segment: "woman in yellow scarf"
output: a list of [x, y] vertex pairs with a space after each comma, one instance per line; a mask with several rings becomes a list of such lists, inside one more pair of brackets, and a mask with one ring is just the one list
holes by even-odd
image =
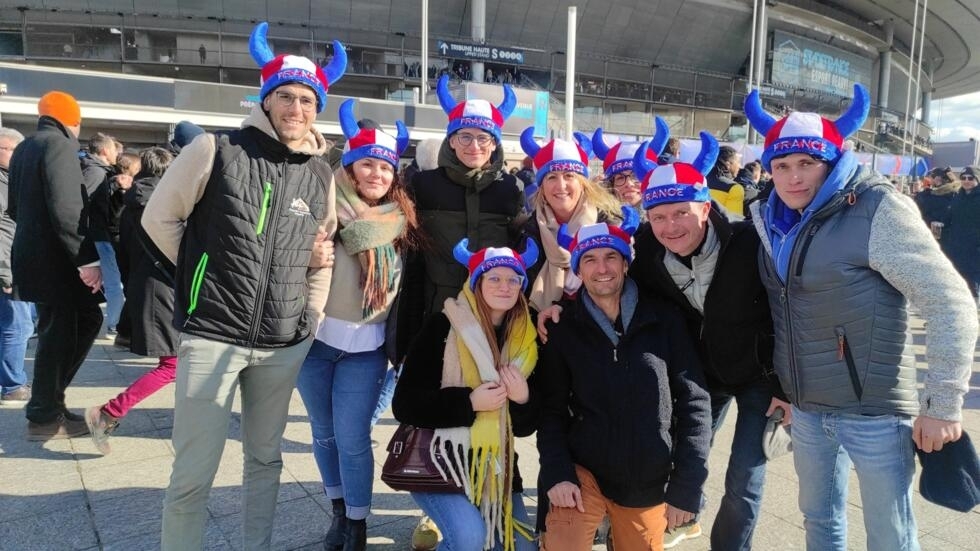
[[441, 530], [444, 539], [441, 547], [458, 551], [479, 551], [485, 549], [529, 551], [537, 549], [522, 498], [522, 487], [514, 452], [514, 437], [531, 435], [537, 425], [537, 406], [527, 381], [537, 361], [536, 334], [523, 293], [527, 285], [526, 269], [537, 260], [537, 248], [530, 239], [523, 256], [508, 248], [486, 248], [474, 253], [468, 252], [466, 238], [455, 247], [454, 257], [468, 269], [469, 277], [458, 297], [446, 299], [442, 312], [431, 315], [408, 351], [393, 401], [394, 415], [400, 422], [434, 430], [432, 453], [443, 456], [444, 478], [456, 481], [466, 490], [462, 493], [412, 493], [412, 497]]

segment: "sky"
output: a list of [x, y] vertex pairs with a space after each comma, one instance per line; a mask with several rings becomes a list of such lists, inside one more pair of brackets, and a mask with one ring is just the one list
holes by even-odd
[[972, 137], [980, 141], [980, 92], [932, 102], [931, 125], [936, 132], [933, 142], [965, 141]]

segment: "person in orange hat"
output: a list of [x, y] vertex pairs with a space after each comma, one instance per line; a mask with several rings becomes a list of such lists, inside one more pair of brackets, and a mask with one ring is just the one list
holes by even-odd
[[65, 390], [85, 358], [101, 326], [101, 272], [95, 247], [86, 237], [86, 203], [82, 188], [82, 175], [77, 155], [81, 116], [78, 102], [66, 92], [53, 91], [43, 95], [38, 104], [38, 131], [19, 146], [11, 159], [9, 171], [9, 214], [17, 223], [12, 247], [13, 295], [16, 300], [35, 302], [38, 313], [38, 338], [31, 398], [26, 407], [28, 423], [27, 440], [38, 441], [84, 436], [89, 432], [83, 417], [69, 411], [65, 403]]

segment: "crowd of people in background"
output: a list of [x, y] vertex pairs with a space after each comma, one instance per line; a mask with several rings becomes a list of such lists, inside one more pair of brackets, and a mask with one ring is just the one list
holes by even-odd
[[[746, 99], [745, 115], [766, 141], [761, 158], [744, 164], [737, 151], [702, 131], [697, 159], [680, 162], [678, 141], [659, 117], [649, 140], [631, 142], [581, 134], [539, 142], [530, 127], [519, 138], [526, 158], [510, 172], [506, 167], [501, 128], [516, 106], [511, 72], [487, 73], [487, 82], [503, 83], [503, 102], [453, 99], [444, 74], [436, 91], [448, 122], [444, 139], [419, 142], [414, 162], [399, 170], [411, 136], [400, 120], [386, 133], [377, 120], [357, 119], [351, 99], [338, 106], [344, 144], [338, 149], [312, 126], [348, 63], [339, 41], [325, 68], [299, 56], [274, 55], [261, 22], [251, 34], [250, 50], [263, 75], [258, 102], [238, 130], [207, 132], [187, 121], [176, 124], [171, 142], [133, 152], [105, 133], [91, 134], [81, 150], [81, 107], [67, 92], [50, 91], [38, 103], [38, 131], [29, 137], [0, 128], [0, 381], [3, 403], [26, 403], [27, 439], [41, 441], [90, 435], [101, 454], [111, 453], [110, 438], [138, 402], [174, 382], [173, 466], [163, 505], [161, 543], [163, 550], [203, 549], [208, 498], [225, 444], [234, 400], [240, 388], [243, 450], [242, 537], [245, 549], [270, 549], [290, 397], [297, 388], [307, 411], [315, 461], [330, 508], [322, 546], [329, 551], [365, 550], [375, 474], [371, 429], [390, 404], [397, 421], [432, 433], [428, 450], [452, 491], [410, 491], [423, 514], [410, 543], [415, 550], [588, 550], [597, 537], [619, 551], [670, 549], [707, 531], [714, 551], [751, 549], [765, 487], [767, 461], [793, 448], [808, 550], [845, 550], [848, 466], [858, 473], [869, 550], [919, 549], [911, 503], [914, 448], [927, 455], [962, 439], [961, 407], [973, 361], [980, 282], [980, 168], [934, 169], [913, 202], [879, 174], [859, 164], [844, 142], [868, 117], [868, 92], [858, 85], [849, 110], [833, 121], [813, 113], [789, 112], [778, 120], [763, 110], [756, 91]], [[103, 327], [117, 344], [159, 362], [120, 394], [77, 415], [68, 408], [65, 392]], [[710, 529], [701, 526], [711, 445], [733, 402], [738, 413], [718, 512]], [[927, 322], [929, 368], [918, 390], [908, 332], [910, 302]], [[540, 459], [538, 480], [523, 480], [514, 438], [534, 435]], [[33, 384], [27, 382], [23, 364], [37, 312]], [[536, 523], [524, 504], [523, 489], [538, 486]], [[601, 174], [589, 174], [593, 155], [603, 164]]]

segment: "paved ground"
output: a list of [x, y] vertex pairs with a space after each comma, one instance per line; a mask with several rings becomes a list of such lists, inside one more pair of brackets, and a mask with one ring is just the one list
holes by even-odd
[[[6, 406], [0, 407], [0, 550], [141, 550], [158, 548], [162, 495], [168, 480], [173, 454], [169, 439], [172, 422], [173, 390], [169, 386], [131, 411], [112, 440], [113, 452], [107, 456], [99, 455], [88, 437], [40, 444], [24, 441], [25, 422], [21, 408]], [[318, 550], [328, 522], [326, 505], [310, 450], [311, 439], [302, 402], [294, 392], [284, 444], [284, 464], [274, 544], [276, 550]], [[156, 363], [113, 347], [109, 341], [99, 339], [69, 390], [67, 403], [81, 414], [82, 408], [108, 400]], [[755, 538], [756, 550], [803, 550], [802, 518], [796, 507], [796, 480], [790, 456], [771, 463], [762, 516]], [[237, 412], [209, 505], [207, 548], [215, 550], [240, 549], [240, 493], [242, 459]], [[976, 550], [980, 541], [980, 509], [963, 515], [926, 503], [917, 494], [915, 506], [924, 551]], [[376, 480], [373, 513], [369, 520], [369, 549], [409, 549], [410, 533], [420, 512], [407, 494], [394, 492]], [[711, 457], [705, 527], [709, 527], [721, 496], [734, 415], [730, 415]], [[849, 544], [852, 549], [865, 549], [860, 497], [853, 479], [848, 512], [850, 523]], [[980, 439], [980, 376], [975, 369], [964, 415], [967, 430]], [[537, 462], [533, 439], [522, 439], [518, 444], [525, 481], [536, 479]], [[389, 415], [377, 427], [375, 437], [384, 444], [397, 425]], [[677, 550], [707, 550], [707, 537], [684, 542]], [[914, 330], [921, 362], [924, 337], [919, 323]], [[532, 516], [536, 513], [536, 493], [530, 489], [526, 497]], [[374, 453], [379, 469], [384, 456], [381, 448]]]

